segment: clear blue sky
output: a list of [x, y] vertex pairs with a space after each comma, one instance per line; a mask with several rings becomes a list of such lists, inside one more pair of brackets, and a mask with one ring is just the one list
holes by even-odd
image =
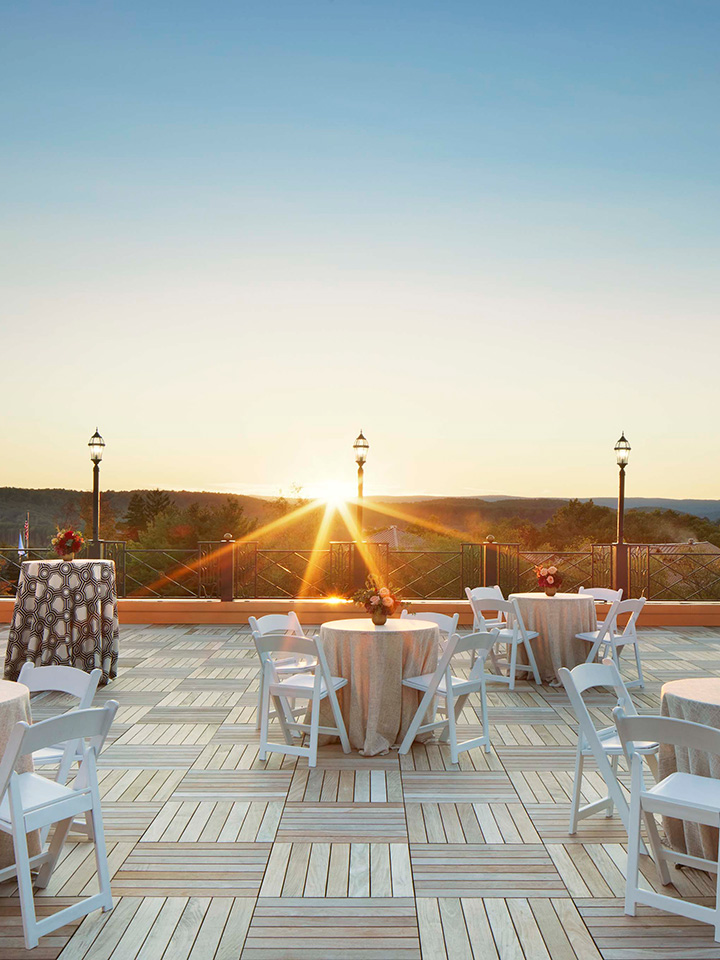
[[[87, 485], [86, 441], [97, 424], [108, 442], [104, 475], [108, 487], [161, 486], [273, 492], [296, 481], [312, 493], [328, 482], [353, 482], [352, 441], [362, 426], [371, 443], [366, 492], [607, 495], [615, 489], [613, 445], [623, 427], [633, 446], [631, 495], [717, 496], [720, 450], [717, 426], [719, 186], [720, 2], [486, 2], [379, 0], [70, 3], [5, 1], [0, 9], [4, 250], [2, 257], [3, 485]], [[61, 385], [64, 365], [74, 366], [72, 388]]]

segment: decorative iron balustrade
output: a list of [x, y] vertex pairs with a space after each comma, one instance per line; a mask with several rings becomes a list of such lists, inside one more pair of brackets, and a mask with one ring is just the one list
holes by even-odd
[[[222, 581], [233, 598], [286, 598], [347, 596], [363, 583], [370, 563], [384, 583], [389, 583], [404, 599], [463, 599], [465, 587], [499, 584], [506, 594], [537, 589], [533, 566], [557, 564], [563, 580], [562, 591], [575, 591], [579, 586], [612, 587], [613, 545], [593, 545], [588, 551], [529, 551], [516, 544], [462, 544], [458, 551], [390, 551], [388, 544], [365, 543], [360, 551], [353, 542], [330, 543], [330, 549], [278, 548], [266, 549], [254, 542], [202, 542], [195, 548], [142, 548], [120, 541], [103, 541], [100, 546], [101, 557], [115, 561], [119, 596], [158, 598], [220, 598]], [[720, 601], [720, 551], [698, 550], [687, 544], [628, 544], [629, 595], [661, 601]], [[13, 596], [23, 559], [46, 559], [56, 557], [52, 548], [32, 549], [20, 559], [16, 548], [0, 548], [0, 595]], [[78, 556], [85, 557], [93, 546], [88, 542]]]

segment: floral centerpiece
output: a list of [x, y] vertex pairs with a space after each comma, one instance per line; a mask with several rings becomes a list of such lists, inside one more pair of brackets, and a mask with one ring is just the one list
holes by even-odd
[[55, 551], [62, 559], [73, 560], [75, 553], [81, 549], [85, 541], [81, 533], [70, 528], [62, 530], [58, 529], [57, 535], [51, 539], [52, 546]]
[[538, 565], [534, 567], [537, 578], [539, 587], [543, 589], [547, 596], [554, 596], [558, 589], [562, 583], [562, 579], [559, 574], [557, 567], [552, 565], [547, 567]]
[[405, 604], [387, 587], [381, 587], [378, 581], [372, 574], [366, 579], [365, 586], [356, 592], [351, 599], [356, 603], [363, 606], [370, 615], [374, 624], [381, 625], [385, 623], [388, 617], [392, 615]]

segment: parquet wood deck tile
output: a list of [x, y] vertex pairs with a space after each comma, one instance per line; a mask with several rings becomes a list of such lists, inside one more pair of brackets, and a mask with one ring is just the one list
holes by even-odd
[[507, 898], [568, 896], [567, 890], [553, 862], [543, 844], [411, 844], [411, 861], [417, 897], [493, 897]]
[[[273, 755], [261, 763], [256, 718], [258, 666], [248, 627], [216, 625], [123, 626], [119, 677], [96, 695], [98, 704], [116, 698], [121, 706], [99, 769], [115, 907], [108, 915], [97, 912], [43, 940], [30, 954], [22, 944], [17, 883], [0, 884], [0, 957], [67, 960], [545, 960], [720, 960], [711, 927], [642, 907], [634, 919], [622, 911], [628, 840], [618, 816], [582, 819], [573, 838], [566, 833], [578, 726], [563, 689], [520, 681], [513, 692], [492, 682], [488, 687], [492, 749], [467, 751], [454, 766], [446, 742], [416, 743], [408, 755], [345, 756], [336, 742], [321, 747], [315, 770], [303, 760]], [[720, 631], [704, 628], [641, 630], [647, 686], [632, 693], [640, 713], [658, 713], [663, 681], [683, 676], [720, 675]], [[72, 834], [48, 887], [37, 893], [38, 910], [45, 914], [96, 889], [92, 844]], [[664, 892], [711, 903], [715, 879], [692, 869], [672, 870], [673, 885]], [[459, 738], [480, 736], [479, 699], [471, 696], [459, 721]], [[55, 694], [32, 697], [35, 720], [64, 711], [70, 700]], [[596, 724], [609, 725], [615, 699], [606, 691], [587, 696]], [[587, 803], [604, 794], [604, 784], [593, 764], [588, 762], [582, 792]], [[661, 889], [654, 863], [642, 856], [641, 872], [648, 887]], [[9, 631], [1, 627], [0, 657]], [[628, 657], [627, 677], [636, 675]]]
[[272, 845], [268, 843], [256, 843], [151, 842], [143, 841], [136, 844], [133, 850], [113, 877], [113, 889], [120, 895], [155, 897], [169, 895], [211, 897], [215, 896], [230, 897], [256, 896], [260, 888]]
[[243, 960], [421, 960], [415, 904], [412, 898], [379, 899], [365, 900], [361, 898], [306, 899], [260, 898], [252, 918], [242, 955]]
[[280, 842], [380, 842], [387, 843], [400, 842], [407, 843], [408, 837], [403, 803], [291, 803], [287, 802], [275, 838]]

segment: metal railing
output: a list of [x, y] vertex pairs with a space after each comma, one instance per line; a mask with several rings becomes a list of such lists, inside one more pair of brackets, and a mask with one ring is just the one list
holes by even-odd
[[[282, 598], [347, 596], [362, 583], [367, 569], [366, 560], [369, 552], [373, 569], [405, 599], [463, 599], [465, 587], [499, 584], [505, 594], [536, 590], [535, 565], [557, 565], [563, 580], [561, 590], [572, 592], [580, 586], [612, 587], [613, 545], [600, 544], [583, 551], [530, 551], [517, 544], [500, 543], [462, 544], [460, 550], [390, 550], [388, 544], [365, 544], [361, 552], [353, 542], [331, 543], [329, 549], [279, 548], [266, 549], [254, 542], [203, 541], [195, 548], [142, 548], [120, 541], [103, 541], [100, 556], [115, 561], [119, 596], [157, 598]], [[637, 544], [628, 546], [628, 595], [663, 601], [720, 601], [720, 551], [684, 544]], [[20, 568], [17, 548], [0, 548], [0, 595], [14, 595]], [[56, 556], [50, 548], [31, 549], [24, 559], [46, 559]], [[87, 556], [88, 544], [78, 556]]]

